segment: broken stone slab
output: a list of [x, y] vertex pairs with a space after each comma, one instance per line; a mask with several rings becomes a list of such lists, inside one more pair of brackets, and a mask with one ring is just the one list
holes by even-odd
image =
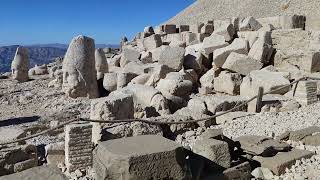
[[145, 84], [146, 85], [154, 87], [156, 87], [160, 79], [164, 79], [168, 73], [173, 71], [172, 69], [165, 65], [157, 64], [155, 64], [155, 66], [149, 69], [151, 70], [147, 73], [150, 74], [150, 78], [148, 80]]
[[239, 30], [242, 31], [256, 31], [260, 29], [261, 27], [262, 29], [262, 25], [254, 18], [252, 17], [248, 17], [244, 19], [240, 24]]
[[127, 86], [130, 81], [134, 78], [137, 77], [137, 74], [124, 72], [120, 72], [118, 73], [117, 74], [117, 89], [123, 88], [123, 87]]
[[253, 176], [258, 179], [272, 179], [273, 177], [273, 173], [267, 168], [259, 167], [255, 169], [254, 169], [251, 174]]
[[16, 173], [9, 175], [0, 177], [0, 180], [31, 180], [29, 179], [35, 180], [39, 179], [58, 180], [68, 180], [68, 179], [61, 171], [61, 170], [56, 167], [52, 166], [40, 166], [38, 167], [34, 167], [30, 169], [17, 173]]
[[166, 96], [167, 95], [172, 95], [182, 97], [186, 97], [190, 95], [192, 91], [192, 85], [193, 85], [192, 81], [188, 80], [184, 80], [168, 79], [161, 79], [158, 84], [156, 88], [157, 89], [163, 94]]
[[72, 98], [83, 97], [96, 98], [99, 96], [97, 82], [95, 64], [95, 47], [94, 40], [88, 37], [80, 35], [72, 39], [65, 56], [62, 69], [63, 71], [63, 83], [62, 88], [66, 95]]
[[232, 121], [237, 119], [240, 118], [248, 116], [255, 115], [252, 113], [240, 111], [236, 111], [238, 112], [231, 112], [221, 116], [217, 117], [216, 118], [216, 124], [220, 124], [231, 123]]
[[17, 126], [12, 126], [14, 127], [10, 127], [1, 129], [0, 134], [0, 142], [5, 142], [14, 140], [22, 138], [26, 136], [27, 134], [27, 132], [21, 128]]
[[214, 79], [214, 90], [218, 92], [226, 93], [232, 95], [239, 95], [240, 93], [240, 86], [242, 82], [242, 78], [240, 74], [236, 73], [231, 73], [226, 71], [222, 71], [219, 76]]
[[28, 75], [30, 76], [37, 75], [44, 75], [49, 73], [48, 70], [47, 66], [48, 65], [44, 64], [39, 66], [38, 65], [34, 65], [36, 66], [32, 68], [28, 71]]
[[291, 88], [289, 85], [290, 83], [288, 79], [284, 78], [282, 74], [278, 72], [270, 72], [262, 70], [258, 71], [253, 71], [249, 73], [249, 75], [244, 78], [242, 83], [240, 87], [240, 95], [243, 96], [252, 97], [256, 95], [260, 86], [264, 88], [264, 92], [269, 92], [267, 91], [275, 90], [281, 87], [285, 87], [281, 89], [272, 93], [273, 94], [284, 94], [288, 92]]
[[307, 159], [312, 157], [314, 154], [314, 153], [309, 151], [303, 150], [294, 149], [288, 152], [280, 152], [276, 155], [272, 157], [267, 157], [255, 156], [254, 155], [253, 160], [258, 161], [261, 165], [261, 167], [267, 168], [271, 170], [274, 174], [278, 176], [285, 173], [285, 169], [288, 168], [289, 170], [291, 166], [295, 164], [296, 160], [299, 160], [303, 158]]
[[320, 144], [320, 134], [314, 134], [316, 135], [306, 136], [306, 137], [302, 139], [303, 144], [305, 145], [314, 146], [319, 146]]
[[166, 65], [174, 70], [178, 71], [182, 69], [184, 59], [185, 49], [180, 47], [170, 47], [168, 46], [163, 49], [160, 55], [159, 61], [157, 61], [161, 64]]
[[203, 57], [201, 53], [202, 52], [197, 51], [194, 49], [188, 48], [185, 53], [184, 61], [183, 65], [184, 69], [194, 69], [199, 75], [201, 72], [203, 67], [202, 63]]
[[250, 135], [252, 136], [242, 136], [236, 139], [235, 140], [235, 141], [239, 141], [241, 145], [241, 149], [245, 152], [252, 155], [267, 157], [275, 155], [277, 152], [282, 151], [287, 151], [291, 149], [290, 145], [285, 143], [280, 142], [271, 138], [262, 136], [256, 136]]
[[231, 165], [231, 157], [229, 151], [229, 147], [227, 143], [223, 141], [221, 141], [214, 139], [200, 139], [198, 140], [197, 140], [192, 148], [192, 151], [197, 154], [202, 156], [213, 162], [217, 169], [229, 168]]
[[96, 172], [96, 179], [117, 179], [121, 178], [130, 179], [167, 179], [165, 178], [174, 179], [185, 179], [187, 167], [185, 159], [185, 154], [183, 148], [179, 145], [172, 141], [159, 136], [149, 135], [145, 135], [143, 136], [131, 137], [106, 141], [100, 143], [94, 152], [94, 168]]
[[262, 68], [263, 64], [257, 60], [246, 55], [241, 54], [233, 52], [228, 56], [228, 57], [225, 63], [223, 64], [222, 68], [225, 69], [238, 73], [242, 75], [248, 75], [251, 71], [255, 70], [259, 70]]
[[262, 40], [258, 39], [253, 45], [250, 50], [248, 54], [248, 56], [253, 58], [264, 64], [269, 64], [274, 51], [273, 47], [270, 45], [266, 43]]
[[22, 47], [18, 47], [15, 54], [14, 58], [11, 64], [11, 74], [13, 79], [18, 81], [19, 82], [25, 82], [29, 80], [28, 72], [29, 66], [28, 50], [26, 48]]
[[202, 113], [198, 111], [192, 109], [188, 107], [183, 107], [175, 112], [174, 115], [190, 117], [194, 120], [202, 119], [204, 118], [208, 118], [207, 120], [198, 122], [193, 124], [198, 124], [198, 126], [203, 127], [209, 127], [215, 123], [214, 118], [210, 118], [210, 116], [204, 113]]
[[214, 34], [216, 34], [224, 36], [225, 40], [226, 41], [228, 42], [233, 40], [235, 34], [235, 30], [233, 24], [229, 23], [224, 23], [223, 25], [218, 28], [214, 30]]
[[235, 52], [241, 54], [248, 54], [249, 48], [249, 46], [248, 41], [245, 40], [240, 38], [236, 38], [231, 44], [223, 48], [217, 49], [214, 51], [213, 56], [213, 61], [212, 65], [215, 67], [222, 67], [225, 62], [227, 58], [231, 53], [231, 52]]
[[215, 33], [211, 35], [211, 36], [204, 38], [202, 46], [201, 51], [204, 56], [208, 58], [210, 54], [214, 52], [217, 48], [218, 49], [225, 47], [229, 45], [226, 41], [225, 37], [219, 34], [215, 34]]

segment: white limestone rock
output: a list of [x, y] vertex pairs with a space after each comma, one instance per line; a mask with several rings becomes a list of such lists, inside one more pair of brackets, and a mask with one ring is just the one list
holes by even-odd
[[251, 71], [255, 70], [259, 70], [262, 68], [263, 64], [257, 60], [250, 57], [249, 56], [233, 52], [228, 56], [228, 57], [226, 61], [223, 65], [222, 68], [225, 69], [238, 73], [242, 75], [248, 75]]

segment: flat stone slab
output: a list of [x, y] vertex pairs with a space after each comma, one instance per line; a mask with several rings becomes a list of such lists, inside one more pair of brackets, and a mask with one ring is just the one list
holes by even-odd
[[271, 156], [275, 154], [279, 151], [286, 151], [290, 150], [290, 145], [278, 141], [268, 137], [260, 136], [242, 136], [234, 140], [237, 141], [239, 141], [244, 152], [248, 153], [249, 154], [263, 156]]
[[111, 140], [100, 143], [94, 152], [94, 158], [93, 167], [96, 172], [96, 179], [149, 179], [183, 179], [186, 173], [184, 168], [186, 167], [184, 149], [178, 144], [161, 136], [149, 135], [143, 135], [145, 136], [140, 136]]
[[40, 167], [36, 167], [17, 173], [16, 173], [9, 175], [0, 177], [0, 180], [68, 180], [68, 179], [61, 171], [61, 170], [56, 167], [52, 166], [38, 166]]
[[279, 176], [280, 175], [284, 173], [286, 168], [290, 169], [291, 166], [295, 164], [296, 160], [299, 160], [303, 158], [307, 158], [306, 159], [311, 157], [315, 154], [314, 153], [309, 151], [303, 150], [293, 149], [292, 151], [288, 152], [280, 152], [276, 155], [272, 157], [266, 157], [256, 156], [252, 158], [257, 161], [261, 164], [261, 167], [267, 168], [271, 170], [274, 174]]

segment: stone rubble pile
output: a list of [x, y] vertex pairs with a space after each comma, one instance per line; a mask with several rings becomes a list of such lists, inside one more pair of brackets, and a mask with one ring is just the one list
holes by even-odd
[[[28, 61], [26, 52], [19, 48], [12, 66], [12, 78], [24, 83], [31, 76], [48, 74], [53, 79], [47, 86], [62, 89], [67, 98], [88, 98], [92, 105], [88, 113], [91, 119], [103, 121], [142, 118], [149, 121], [166, 122], [188, 121], [206, 118], [205, 121], [180, 124], [149, 124], [138, 122], [115, 124], [93, 122], [89, 124], [68, 125], [64, 133], [65, 141], [46, 146], [46, 163], [58, 166], [72, 178], [77, 179], [85, 178], [87, 167], [93, 167], [93, 176], [97, 179], [244, 179], [274, 177], [284, 174], [300, 160], [308, 159], [316, 154], [312, 151], [298, 149], [285, 142], [289, 140], [296, 142], [302, 141], [306, 145], [319, 146], [319, 127], [312, 127], [299, 131], [288, 132], [275, 139], [273, 135], [269, 136], [247, 135], [234, 138], [225, 136], [222, 129], [212, 129], [217, 124], [227, 124], [240, 117], [254, 115], [258, 111], [255, 100], [237, 109], [233, 109], [257, 94], [261, 86], [265, 92], [274, 91], [262, 97], [261, 112], [274, 112], [291, 111], [310, 104], [316, 103], [319, 89], [316, 81], [307, 80], [291, 86], [291, 82], [303, 76], [311, 76], [320, 70], [320, 36], [315, 33], [304, 30], [306, 20], [304, 16], [292, 15], [255, 19], [254, 17], [234, 18], [223, 20], [215, 20], [189, 25], [164, 24], [154, 28], [150, 26], [146, 27], [130, 41], [125, 36], [121, 41], [121, 46], [118, 52], [112, 53], [110, 49], [95, 49], [93, 39], [83, 36], [77, 36], [71, 42], [65, 57], [50, 65], [37, 66], [29, 70], [25, 68]], [[0, 168], [8, 168], [6, 174], [21, 171], [11, 169], [21, 160], [14, 162], [3, 160], [0, 164]], [[215, 118], [210, 117], [232, 109], [234, 112]]]

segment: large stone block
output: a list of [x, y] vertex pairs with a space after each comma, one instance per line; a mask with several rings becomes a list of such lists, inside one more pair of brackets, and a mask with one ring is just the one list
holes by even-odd
[[288, 85], [290, 84], [289, 80], [283, 77], [282, 73], [276, 72], [271, 72], [263, 70], [259, 70], [261, 71], [252, 71], [249, 75], [244, 78], [242, 83], [240, 87], [240, 95], [243, 96], [252, 97], [256, 95], [258, 91], [259, 87], [263, 87], [265, 92], [272, 91], [270, 90], [275, 90], [281, 87], [286, 86], [288, 86], [272, 93], [273, 94], [283, 94], [287, 93], [290, 89], [291, 87]]
[[207, 159], [215, 163], [216, 167], [217, 168], [221, 169], [222, 168], [229, 168], [231, 164], [231, 157], [229, 152], [229, 148], [227, 143], [223, 141], [221, 141], [214, 139], [207, 139], [204, 138], [197, 140], [192, 148], [192, 151], [197, 154], [202, 156]]
[[218, 34], [224, 36], [224, 37], [226, 41], [230, 41], [233, 40], [235, 34], [235, 30], [233, 24], [229, 23], [224, 23], [223, 25], [213, 31], [215, 32], [213, 33]]
[[202, 87], [207, 87], [211, 89], [215, 88], [214, 87], [214, 79], [220, 74], [221, 70], [222, 69], [218, 69], [212, 68], [203, 75], [202, 76], [200, 79], [201, 88]]
[[112, 140], [100, 143], [94, 152], [94, 168], [96, 172], [96, 178], [99, 179], [157, 179], [184, 179], [186, 176], [186, 167], [185, 156], [183, 148], [179, 145], [172, 141], [159, 136], [149, 135], [141, 136]]
[[167, 34], [173, 34], [177, 33], [176, 30], [177, 32], [176, 27], [176, 25], [172, 24], [166, 24], [164, 25], [163, 25], [160, 27], [162, 32], [163, 32]]
[[232, 95], [239, 95], [240, 93], [240, 86], [242, 82], [242, 78], [240, 74], [236, 73], [232, 73], [225, 71], [224, 71], [220, 73], [220, 75], [216, 78], [214, 80], [214, 90], [218, 92], [226, 93]]
[[248, 41], [245, 40], [240, 38], [236, 38], [230, 45], [223, 48], [218, 49], [214, 51], [213, 56], [213, 64], [211, 64], [215, 67], [222, 67], [225, 62], [227, 58], [231, 53], [231, 52], [235, 52], [241, 54], [248, 54], [249, 48], [249, 46]]
[[294, 99], [297, 101], [302, 105], [309, 105], [317, 102], [318, 101], [317, 94], [317, 82], [315, 81], [300, 81], [297, 85], [296, 90], [295, 88]]
[[139, 61], [140, 55], [141, 54], [137, 51], [133, 49], [126, 48], [125, 47], [122, 51], [120, 62], [120, 67], [125, 67], [125, 65], [126, 65], [130, 62], [135, 61]]
[[162, 40], [160, 35], [159, 34], [156, 34], [152, 35], [143, 39], [142, 41], [144, 48], [148, 51], [149, 51], [161, 46], [162, 44]]
[[263, 64], [257, 60], [249, 57], [249, 56], [237, 53], [232, 52], [228, 57], [226, 61], [223, 65], [222, 68], [225, 69], [238, 73], [242, 75], [248, 75], [251, 71], [255, 70], [259, 70], [262, 68]]
[[258, 39], [253, 45], [250, 50], [248, 56], [253, 58], [264, 64], [269, 64], [274, 51], [273, 47], [269, 44], [265, 43], [262, 39]]
[[242, 31], [256, 31], [260, 29], [261, 27], [262, 29], [262, 25], [254, 18], [252, 17], [248, 17], [244, 19], [240, 24], [239, 30]]
[[178, 71], [182, 69], [184, 59], [185, 49], [180, 47], [171, 47], [167, 46], [169, 47], [165, 47], [161, 52], [159, 60], [159, 63], [163, 65], [167, 65], [168, 67], [173, 69], [174, 70]]
[[303, 158], [309, 158], [313, 156], [315, 154], [312, 152], [303, 150], [293, 149], [292, 151], [286, 152], [280, 152], [276, 155], [272, 157], [267, 157], [255, 156], [253, 159], [257, 161], [261, 164], [262, 167], [270, 169], [274, 174], [279, 176], [280, 175], [284, 173], [286, 168], [290, 169], [291, 166], [295, 164], [296, 160], [299, 160]]
[[217, 34], [213, 34], [210, 36], [205, 38], [203, 42], [203, 44], [201, 50], [202, 54], [208, 58], [210, 54], [214, 52], [217, 48], [218, 49], [225, 47], [229, 45], [226, 41], [224, 36]]

